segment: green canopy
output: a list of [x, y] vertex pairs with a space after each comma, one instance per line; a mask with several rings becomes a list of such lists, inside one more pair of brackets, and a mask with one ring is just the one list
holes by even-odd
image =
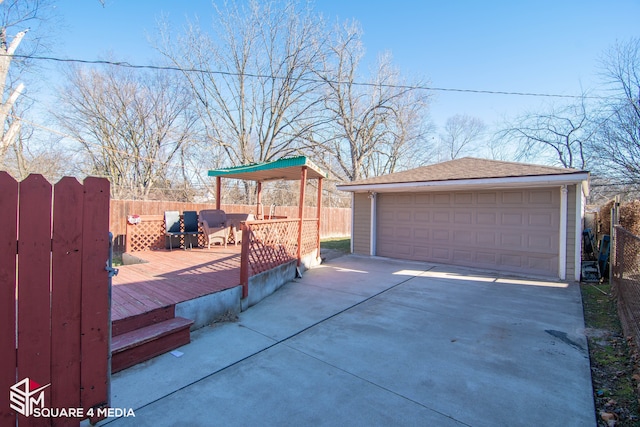
[[276, 180], [301, 180], [301, 167], [307, 166], [307, 179], [327, 178], [327, 174], [319, 168], [305, 156], [283, 158], [275, 161], [263, 163], [257, 163], [208, 171], [208, 176], [215, 177], [222, 177], [262, 182]]

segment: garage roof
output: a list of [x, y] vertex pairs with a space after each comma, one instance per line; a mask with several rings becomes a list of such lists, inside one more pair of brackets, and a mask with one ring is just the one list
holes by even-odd
[[453, 160], [399, 172], [347, 183], [338, 186], [339, 190], [356, 192], [365, 191], [427, 191], [431, 189], [477, 188], [496, 188], [518, 186], [560, 185], [573, 184], [587, 181], [589, 176], [588, 172], [575, 169], [511, 162], [466, 157]]
[[280, 159], [275, 161], [262, 163], [256, 163], [234, 167], [227, 168], [208, 171], [208, 176], [216, 177], [218, 176], [222, 177], [263, 182], [275, 180], [301, 180], [301, 166], [307, 166], [307, 179], [327, 178], [327, 174], [320, 169], [305, 156], [299, 156]]

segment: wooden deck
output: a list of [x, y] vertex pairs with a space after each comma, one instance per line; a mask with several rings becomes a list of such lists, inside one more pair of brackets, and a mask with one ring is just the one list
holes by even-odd
[[137, 252], [131, 254], [149, 262], [124, 266], [119, 266], [119, 274], [113, 278], [111, 320], [115, 321], [145, 313], [164, 307], [234, 287], [240, 285], [240, 261], [241, 245], [225, 247], [214, 246], [210, 249], [195, 248], [191, 250], [180, 249]]

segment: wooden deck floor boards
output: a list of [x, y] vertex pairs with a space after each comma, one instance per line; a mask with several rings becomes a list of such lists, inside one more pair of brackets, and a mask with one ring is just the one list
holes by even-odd
[[137, 257], [149, 262], [146, 263], [119, 267], [119, 274], [112, 279], [112, 321], [141, 314], [159, 308], [238, 286], [240, 282], [240, 246], [228, 246], [227, 248], [215, 246], [210, 249], [195, 249], [189, 250], [175, 249], [171, 251], [151, 251], [134, 253]]

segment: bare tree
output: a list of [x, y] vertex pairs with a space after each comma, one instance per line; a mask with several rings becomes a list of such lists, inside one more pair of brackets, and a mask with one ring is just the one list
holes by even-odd
[[147, 74], [136, 74], [131, 70], [112, 67], [103, 71], [72, 66], [67, 73], [67, 84], [61, 93], [61, 109], [56, 115], [62, 127], [74, 140], [79, 141], [88, 159], [87, 173], [109, 177], [112, 184], [112, 196], [116, 198], [135, 197], [148, 197], [154, 188], [170, 186], [172, 181], [181, 178], [174, 173], [180, 170], [178, 159], [183, 148], [189, 143], [195, 118], [190, 114], [190, 95], [171, 75], [155, 73]]
[[261, 2], [253, 0], [244, 5], [239, 3], [225, 4], [224, 8], [215, 7], [213, 22], [214, 37], [201, 29], [197, 23], [192, 23], [184, 34], [174, 43], [172, 31], [165, 25], [161, 31], [161, 39], [157, 47], [172, 64], [182, 69], [197, 103], [198, 112], [210, 144], [225, 149], [227, 166], [272, 160], [295, 153], [299, 138], [316, 122], [307, 118], [318, 109], [320, 98], [317, 90], [320, 83], [313, 79], [321, 53], [320, 31], [321, 23], [311, 10], [295, 3]]
[[594, 135], [585, 99], [583, 97], [579, 103], [558, 107], [551, 107], [547, 113], [527, 114], [518, 118], [498, 133], [498, 137], [505, 144], [518, 144], [517, 160], [530, 160], [543, 161], [558, 164], [563, 167], [585, 169], [588, 161], [588, 142]]
[[381, 55], [372, 77], [364, 84], [359, 67], [365, 54], [361, 39], [361, 30], [356, 23], [349, 23], [334, 30], [335, 39], [325, 60], [322, 76], [325, 81], [325, 113], [328, 119], [323, 133], [312, 138], [313, 146], [325, 152], [324, 161], [339, 177], [352, 181], [383, 173], [393, 172], [408, 156], [410, 152], [414, 154], [413, 161], [418, 163], [426, 145], [425, 128], [428, 97], [424, 91], [420, 91], [402, 81], [400, 74], [392, 65], [390, 55]]
[[443, 130], [440, 134], [440, 149], [444, 156], [443, 160], [452, 160], [464, 155], [470, 154], [478, 148], [473, 146], [482, 138], [486, 129], [485, 123], [479, 118], [458, 114], [447, 119]]
[[593, 152], [602, 161], [597, 165], [602, 175], [614, 178], [619, 182], [636, 187], [640, 186], [640, 38], [635, 38], [623, 43], [619, 43], [606, 53], [603, 61], [605, 82], [612, 91], [613, 95], [602, 109], [602, 113], [597, 126], [597, 138], [592, 147]]
[[[2, 162], [7, 152], [18, 137], [21, 127], [21, 120], [17, 107], [20, 96], [25, 90], [25, 84], [19, 81], [21, 73], [29, 63], [29, 56], [35, 54], [42, 46], [42, 36], [35, 36], [22, 43], [30, 27], [37, 27], [47, 15], [46, 11], [51, 4], [45, 0], [0, 0], [0, 155], [0, 162]], [[21, 54], [17, 58], [18, 50], [21, 46]]]

